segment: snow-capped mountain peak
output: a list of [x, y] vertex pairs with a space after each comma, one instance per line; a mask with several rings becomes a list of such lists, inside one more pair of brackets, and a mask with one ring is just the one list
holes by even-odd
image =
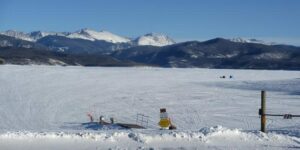
[[229, 40], [233, 42], [244, 43], [254, 43], [259, 44], [270, 45], [274, 45], [278, 43], [273, 42], [267, 42], [265, 41], [252, 38], [251, 39], [247, 39], [239, 37], [230, 39]]
[[88, 40], [94, 41], [97, 40], [102, 40], [113, 43], [125, 43], [130, 41], [130, 39], [116, 35], [110, 32], [106, 31], [97, 31], [90, 29], [85, 28], [73, 33], [70, 34], [66, 37], [72, 38], [76, 38]]
[[137, 44], [138, 45], [145, 45], [160, 46], [164, 46], [174, 44], [175, 42], [174, 40], [165, 35], [157, 33], [150, 33], [146, 34], [137, 38], [135, 41]]
[[39, 39], [45, 37], [49, 35], [55, 35], [64, 36], [67, 34], [56, 32], [47, 32], [39, 31], [35, 31], [28, 33], [21, 32], [13, 30], [8, 30], [4, 32], [0, 32], [0, 34], [16, 38], [17, 39], [25, 40], [26, 41], [35, 42]]
[[4, 32], [0, 32], [0, 34], [16, 38], [16, 39], [20, 39], [28, 41], [35, 41], [35, 40], [31, 38], [28, 34], [21, 32], [13, 30], [8, 30]]
[[37, 31], [32, 31], [34, 32], [30, 32], [29, 35], [31, 38], [35, 40], [35, 41], [39, 39], [50, 35], [65, 36], [68, 34], [66, 33], [55, 32], [51, 32]]
[[31, 32], [30, 35], [36, 37], [40, 37], [38, 38], [44, 37], [50, 34], [51, 33], [40, 31], [33, 31], [35, 32]]
[[244, 43], [248, 43], [249, 41], [240, 37], [235, 38], [229, 39], [229, 40], [233, 42]]

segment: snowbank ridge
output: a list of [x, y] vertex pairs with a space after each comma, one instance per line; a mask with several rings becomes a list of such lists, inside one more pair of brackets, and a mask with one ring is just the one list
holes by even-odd
[[174, 144], [171, 146], [179, 147], [188, 143], [193, 147], [193, 146], [197, 147], [201, 145], [205, 147], [210, 145], [221, 146], [234, 147], [247, 146], [254, 147], [264, 145], [290, 145], [291, 147], [295, 147], [300, 146], [300, 138], [287, 135], [283, 135], [274, 133], [269, 133], [267, 134], [259, 132], [249, 132], [243, 131], [239, 129], [230, 129], [220, 126], [214, 126], [216, 127], [203, 128], [198, 131], [149, 131], [141, 132], [133, 130], [122, 130], [110, 132], [82, 132], [78, 133], [56, 132], [9, 132], [0, 134], [0, 139], [3, 140], [35, 140], [35, 141], [47, 139], [57, 140], [61, 140], [61, 139], [74, 141], [82, 139], [82, 140], [106, 142], [108, 145], [117, 142], [121, 142], [141, 144], [151, 146], [158, 144], [160, 146], [165, 147], [165, 146], [169, 147], [170, 142]]

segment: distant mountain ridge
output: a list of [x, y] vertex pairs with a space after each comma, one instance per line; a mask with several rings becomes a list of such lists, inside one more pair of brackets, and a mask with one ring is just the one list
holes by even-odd
[[121, 60], [129, 60], [141, 63], [165, 67], [177, 67], [188, 68], [192, 67], [209, 68], [253, 69], [281, 69], [300, 70], [300, 47], [284, 45], [266, 45], [254, 43], [247, 43], [233, 42], [229, 40], [221, 38], [216, 38], [204, 42], [192, 41], [180, 43], [162, 47], [144, 46], [135, 47], [123, 50], [116, 51], [111, 55], [114, 57]]
[[174, 40], [167, 36], [162, 34], [157, 34], [149, 33], [136, 38], [129, 38], [117, 35], [112, 33], [108, 31], [98, 31], [86, 28], [73, 32], [50, 32], [36, 31], [28, 33], [21, 32], [13, 30], [8, 30], [4, 32], [0, 32], [0, 34], [31, 42], [35, 42], [42, 38], [49, 36], [61, 36], [72, 39], [79, 39], [93, 41], [103, 41], [116, 44], [119, 43], [127, 43], [132, 44], [136, 46], [141, 45], [165, 46], [168, 45], [173, 44], [176, 42]]
[[[22, 33], [7, 32], [8, 36], [0, 33], [0, 58], [8, 63], [15, 64], [38, 64], [61, 65], [105, 66], [141, 66], [176, 67], [189, 68], [193, 67], [206, 68], [220, 68], [243, 69], [273, 69], [300, 70], [300, 47], [285, 45], [277, 45], [261, 43], [261, 41], [255, 40], [248, 41], [241, 39], [236, 40], [220, 38], [211, 39], [203, 42], [195, 41], [191, 41], [179, 43], [175, 43], [166, 36], [159, 34], [147, 34], [141, 37], [135, 39], [116, 37], [106, 32], [101, 32], [96, 34], [88, 30], [82, 30], [77, 33], [86, 37], [71, 37], [67, 37], [70, 33], [34, 32], [30, 33], [30, 37], [36, 37], [32, 41], [28, 40], [28, 34]], [[100, 40], [104, 35], [109, 35], [106, 40]], [[168, 44], [163, 46], [162, 42]], [[13, 37], [18, 35], [18, 38]]]

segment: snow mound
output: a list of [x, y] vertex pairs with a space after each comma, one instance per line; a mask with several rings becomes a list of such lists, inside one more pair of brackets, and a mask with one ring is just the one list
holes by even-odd
[[174, 44], [175, 42], [174, 40], [165, 35], [156, 33], [150, 33], [139, 37], [135, 40], [138, 45], [145, 45], [160, 46], [164, 46]]
[[299, 148], [300, 144], [300, 138], [286, 135], [282, 135], [274, 133], [248, 132], [237, 129], [230, 129], [220, 126], [214, 126], [216, 127], [204, 128], [198, 131], [151, 131], [147, 130], [143, 133], [134, 130], [113, 132], [82, 132], [78, 133], [56, 132], [9, 132], [0, 134], [0, 145], [11, 148], [15, 146], [14, 143], [17, 143], [25, 145], [24, 149], [26, 149], [26, 141], [30, 141], [30, 145], [27, 149], [35, 149], [35, 147], [41, 148], [48, 147], [53, 142], [60, 145], [60, 150], [69, 144], [73, 146], [74, 149], [81, 149], [84, 144], [86, 148], [92, 148], [98, 145], [98, 148], [109, 148], [118, 149], [118, 146], [129, 149], [136, 148], [144, 149], [179, 148], [183, 147], [188, 149], [192, 148], [215, 149], [253, 149], [262, 148], [266, 149], [281, 148]]

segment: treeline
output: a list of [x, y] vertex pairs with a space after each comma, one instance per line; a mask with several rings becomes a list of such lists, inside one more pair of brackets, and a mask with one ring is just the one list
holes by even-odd
[[5, 60], [1, 58], [0, 59], [0, 65], [5, 63]]

